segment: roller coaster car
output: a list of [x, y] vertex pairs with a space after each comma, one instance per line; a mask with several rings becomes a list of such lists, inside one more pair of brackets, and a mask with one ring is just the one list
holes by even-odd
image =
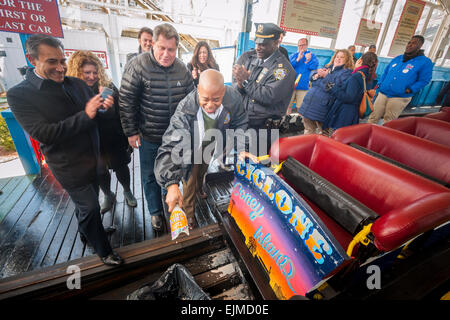
[[423, 117], [428, 118], [444, 121], [446, 122], [450, 122], [450, 107], [446, 108], [443, 109], [448, 109], [448, 111], [444, 110], [439, 112], [433, 113], [428, 114]]
[[[450, 275], [448, 263], [442, 262], [450, 258], [449, 240], [450, 200], [450, 190], [441, 185], [376, 158], [340, 142], [320, 135], [303, 135], [279, 139], [270, 149], [270, 160], [282, 163], [274, 172], [264, 165], [245, 162], [236, 163], [235, 178], [228, 211], [241, 233], [249, 251], [261, 265], [277, 298], [288, 299], [303, 296], [310, 298], [326, 298], [399, 297], [400, 283], [429, 283], [428, 287], [422, 291], [423, 295], [442, 285]], [[415, 242], [423, 245], [437, 233], [444, 243], [441, 251], [432, 259], [421, 257], [415, 268], [410, 265], [405, 269], [398, 261], [414, 252]], [[382, 269], [383, 290], [370, 291], [366, 273], [369, 263]], [[435, 274], [425, 275], [422, 270], [432, 270], [432, 266], [440, 270]]]
[[[370, 124], [359, 124], [352, 126], [344, 127], [339, 129], [333, 133], [332, 138], [343, 143], [348, 144], [375, 157], [380, 158], [408, 170], [448, 187], [450, 187], [450, 147], [443, 145], [399, 131], [387, 127]], [[450, 129], [447, 134], [450, 140]]]
[[405, 117], [389, 121], [383, 125], [385, 126], [397, 130], [422, 138], [441, 144], [445, 145], [450, 147], [450, 141], [449, 137], [450, 133], [450, 123], [430, 118], [418, 117]]

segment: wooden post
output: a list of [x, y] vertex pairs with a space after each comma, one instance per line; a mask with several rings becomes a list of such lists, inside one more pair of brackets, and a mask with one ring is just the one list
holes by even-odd
[[381, 50], [384, 44], [387, 33], [389, 29], [389, 28], [397, 2], [397, 0], [393, 0], [388, 17], [386, 21], [382, 36], [380, 40], [379, 47], [378, 45], [377, 51], [377, 55], [380, 55]]

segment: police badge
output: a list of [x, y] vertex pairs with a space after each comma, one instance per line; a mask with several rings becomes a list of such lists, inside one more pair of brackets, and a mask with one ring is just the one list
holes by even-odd
[[274, 75], [276, 79], [276, 80], [280, 80], [284, 79], [287, 74], [287, 69], [283, 68], [279, 68], [274, 71]]
[[231, 119], [230, 114], [228, 111], [225, 117], [224, 124], [225, 125], [229, 123]]

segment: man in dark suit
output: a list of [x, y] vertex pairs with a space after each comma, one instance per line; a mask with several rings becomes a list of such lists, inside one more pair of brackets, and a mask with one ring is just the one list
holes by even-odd
[[100, 107], [110, 108], [114, 102], [111, 95], [106, 99], [101, 98], [100, 94], [94, 96], [92, 92], [82, 80], [65, 76], [67, 69], [63, 46], [59, 40], [47, 35], [33, 35], [26, 42], [27, 58], [34, 67], [28, 70], [24, 81], [9, 90], [7, 94], [8, 103], [16, 119], [25, 131], [39, 143], [48, 165], [56, 179], [69, 194], [76, 207], [76, 214], [82, 239], [90, 243], [105, 264], [110, 265], [118, 265], [124, 262], [112, 249], [101, 221], [98, 199], [98, 186], [97, 182], [99, 146], [99, 138], [96, 120], [96, 115]]

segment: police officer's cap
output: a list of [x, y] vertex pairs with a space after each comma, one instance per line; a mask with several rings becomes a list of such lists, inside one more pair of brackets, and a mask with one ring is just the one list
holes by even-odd
[[258, 44], [265, 43], [269, 40], [278, 40], [280, 36], [280, 34], [284, 32], [283, 31], [280, 27], [273, 23], [255, 23], [256, 28], [255, 37], [255, 43]]

